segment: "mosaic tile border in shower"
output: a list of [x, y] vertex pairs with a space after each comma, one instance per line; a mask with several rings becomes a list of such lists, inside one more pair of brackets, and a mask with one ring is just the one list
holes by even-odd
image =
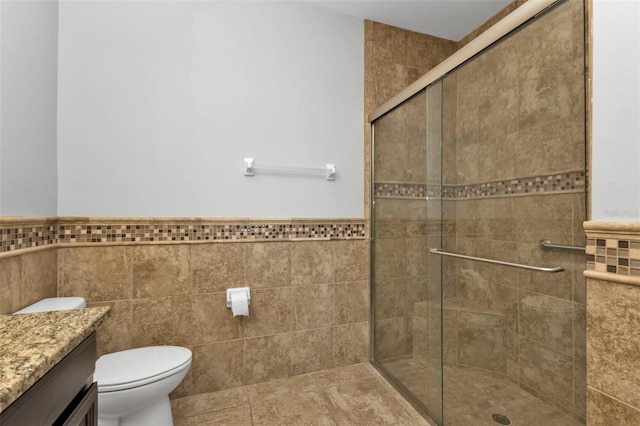
[[162, 219], [160, 224], [148, 219], [125, 221], [120, 220], [109, 223], [71, 223], [66, 218], [65, 223], [41, 225], [0, 225], [0, 254], [27, 249], [39, 248], [58, 244], [145, 243], [221, 242], [256, 241], [334, 239], [351, 239], [366, 238], [365, 220], [343, 221], [323, 221], [298, 223], [294, 221], [287, 223], [261, 221], [241, 223], [204, 223], [199, 219], [195, 219], [191, 222], [182, 220], [175, 224]]
[[596, 271], [634, 277], [640, 277], [640, 238], [636, 239], [630, 239], [606, 238], [587, 238], [586, 253], [586, 269]]
[[[520, 178], [465, 185], [444, 185], [442, 198], [449, 199], [462, 199], [532, 194], [547, 193], [553, 193], [586, 189], [586, 171], [577, 171], [524, 178]], [[374, 184], [374, 196], [379, 197], [410, 198], [440, 197], [440, 186], [432, 185], [393, 183], [380, 182]]]

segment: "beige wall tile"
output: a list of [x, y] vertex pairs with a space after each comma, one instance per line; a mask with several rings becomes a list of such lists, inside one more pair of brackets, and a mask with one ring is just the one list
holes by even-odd
[[[458, 366], [458, 328], [457, 321], [445, 320], [441, 323], [443, 324], [442, 333], [442, 339], [443, 345], [442, 354], [443, 360], [446, 364]], [[428, 329], [427, 341], [428, 349], [438, 349], [433, 346], [437, 346], [440, 340], [440, 332], [434, 329], [431, 325]]]
[[292, 284], [297, 285], [316, 284], [329, 283], [334, 282], [335, 274], [334, 260], [330, 243], [323, 241], [321, 242], [297, 242], [292, 245], [292, 262], [291, 266]]
[[333, 336], [334, 328], [329, 327], [300, 331], [292, 333], [292, 337], [291, 368], [290, 375], [298, 375], [328, 369], [333, 367]]
[[379, 360], [385, 360], [407, 355], [413, 353], [412, 340], [413, 333], [411, 317], [403, 317], [375, 320], [375, 357]]
[[526, 338], [540, 342], [553, 349], [573, 357], [573, 336], [574, 302], [529, 292], [522, 290], [519, 295], [520, 313], [519, 332]]
[[[516, 221], [515, 202], [513, 198], [496, 198], [492, 199], [476, 200], [476, 216], [477, 234], [479, 238], [487, 240], [512, 241], [516, 241]], [[508, 161], [512, 163], [512, 156]]]
[[335, 305], [334, 312], [335, 316], [334, 321], [335, 324], [343, 324], [365, 322], [369, 320], [369, 281], [358, 281], [341, 283], [335, 285]]
[[624, 285], [589, 279], [588, 283], [587, 324], [587, 368], [589, 386], [640, 409], [640, 374], [640, 355], [638, 349], [640, 338], [640, 287]]
[[334, 366], [345, 366], [369, 361], [369, 322], [363, 322], [361, 323], [339, 325], [334, 328], [333, 353]]
[[586, 359], [586, 306], [578, 303], [574, 303], [573, 322], [573, 355], [577, 358]]
[[519, 363], [518, 356], [519, 358], [518, 339], [518, 334], [510, 331], [505, 331], [504, 338], [505, 345], [506, 365], [506, 374], [511, 378], [519, 382]]
[[258, 383], [281, 378], [288, 377], [290, 373], [291, 361], [291, 350], [293, 342], [293, 333], [289, 333], [244, 339], [244, 369], [243, 376], [244, 383], [249, 384]]
[[407, 277], [416, 276], [425, 276], [428, 272], [428, 242], [427, 238], [405, 238], [403, 245], [403, 263], [404, 269], [403, 276]]
[[57, 256], [55, 250], [45, 250], [22, 255], [22, 269], [21, 276], [22, 280], [21, 301], [21, 305], [27, 306], [40, 300], [51, 297], [56, 297], [57, 293]]
[[584, 168], [584, 145], [580, 141], [574, 142], [572, 135], [573, 129], [572, 120], [568, 117], [532, 127], [518, 133], [517, 150], [517, 168], [519, 176], [526, 176], [539, 175], [569, 170], [578, 170]]
[[444, 39], [425, 34], [410, 31], [406, 31], [407, 39], [407, 62], [408, 66], [424, 69], [428, 71], [437, 65], [456, 51], [458, 47], [455, 41]]
[[587, 384], [586, 373], [587, 367], [585, 358], [574, 358], [574, 414], [577, 418], [585, 420], [587, 415]]
[[480, 327], [462, 324], [458, 326], [458, 362], [463, 365], [469, 366], [502, 373], [506, 373], [506, 350], [504, 340], [504, 328]]
[[[530, 54], [520, 54], [516, 60], [517, 65], [522, 69], [528, 69], [543, 66], [562, 66], [566, 64], [567, 58], [571, 57], [573, 41], [572, 6], [567, 2], [558, 6], [552, 13], [537, 21], [535, 25], [526, 26], [518, 36], [515, 44], [517, 48]], [[582, 33], [579, 38], [583, 37]]]
[[531, 388], [542, 396], [545, 400], [552, 401], [559, 406], [571, 411], [573, 404], [573, 361], [572, 357], [560, 353], [520, 336], [519, 346], [520, 354], [520, 370], [519, 374], [521, 383]]
[[332, 242], [332, 246], [334, 259], [335, 275], [335, 282], [343, 282], [365, 280], [369, 277], [369, 240], [346, 240]]
[[[543, 239], [548, 239], [559, 244], [571, 244], [573, 240], [573, 212], [574, 194], [552, 195], [516, 197], [512, 199], [515, 208], [514, 215], [517, 220], [517, 236], [518, 242], [536, 244]], [[579, 194], [583, 199], [585, 195]]]
[[253, 288], [268, 287], [279, 287], [291, 285], [291, 243], [253, 243], [247, 245], [246, 249], [245, 280], [245, 285]]
[[373, 49], [374, 60], [390, 60], [396, 63], [402, 64], [406, 64], [407, 58], [407, 36], [409, 32], [403, 29], [396, 27], [379, 23], [378, 22], [370, 21], [372, 25], [372, 30], [371, 34], [373, 43]]
[[133, 298], [157, 297], [187, 294], [191, 292], [192, 281], [189, 245], [171, 245], [151, 246], [137, 246], [133, 248]]
[[280, 288], [268, 288], [256, 289], [251, 292], [251, 302], [249, 308], [249, 316], [244, 319], [244, 337], [252, 337], [289, 332], [294, 328], [294, 298], [295, 294], [293, 288], [282, 287]]
[[293, 312], [295, 320], [295, 330], [301, 330], [328, 327], [334, 325], [335, 285], [331, 284], [324, 284], [322, 285], [315, 285], [301, 286], [294, 289], [293, 306]]
[[224, 291], [228, 288], [237, 287], [242, 287], [245, 280], [245, 273], [244, 269], [245, 265], [245, 244], [197, 244], [190, 246], [191, 263], [191, 267], [193, 275], [193, 288], [194, 292], [201, 292]]
[[110, 306], [111, 310], [109, 316], [97, 330], [97, 355], [98, 357], [104, 354], [125, 350], [139, 345], [135, 345], [132, 334], [132, 303], [129, 299], [125, 301], [99, 302], [95, 303], [88, 303], [87, 307], [104, 306]]
[[22, 287], [22, 256], [14, 256], [0, 260], [0, 315], [9, 314], [23, 308], [21, 291]]
[[376, 260], [374, 266], [375, 275], [376, 279], [381, 278], [396, 278], [404, 276], [404, 259], [403, 250], [406, 239], [396, 238], [391, 239], [385, 238], [378, 238], [374, 246], [374, 255]]
[[243, 348], [244, 344], [242, 340], [233, 340], [193, 347], [193, 359], [191, 369], [192, 377], [191, 390], [193, 394], [197, 394], [222, 390], [244, 385], [243, 374]]
[[374, 287], [375, 291], [374, 295], [375, 303], [374, 315], [376, 320], [380, 320], [392, 318], [402, 317], [410, 314], [412, 307], [409, 299], [404, 291], [406, 287], [406, 278], [391, 278], [387, 279], [383, 278], [378, 279], [376, 275]]
[[634, 426], [640, 424], [640, 409], [635, 408], [598, 391], [589, 387], [588, 391], [587, 414], [587, 421], [589, 426], [608, 426], [614, 424], [618, 426]]
[[169, 394], [169, 398], [172, 399], [180, 398], [188, 396], [191, 394], [191, 381], [192, 373], [190, 368], [180, 384]]
[[573, 293], [573, 274], [572, 269], [574, 265], [570, 253], [566, 253], [555, 251], [544, 251], [539, 248], [538, 244], [518, 244], [518, 254], [520, 263], [538, 266], [552, 267], [559, 266], [563, 267], [565, 271], [557, 273], [543, 273], [535, 271], [522, 270], [518, 270], [518, 279], [520, 288], [526, 290], [549, 295], [567, 300], [571, 300]]
[[154, 345], [188, 345], [190, 339], [192, 324], [190, 296], [176, 296], [148, 299], [133, 299], [132, 304], [132, 335], [134, 347]]
[[208, 293], [189, 296], [190, 304], [191, 320], [188, 338], [190, 345], [200, 345], [220, 341], [237, 339], [242, 337], [242, 323], [245, 318], [239, 317], [233, 317], [232, 311], [226, 305], [226, 292], [218, 292], [214, 293]]
[[60, 296], [78, 296], [83, 297], [89, 302], [96, 302], [132, 299], [132, 248], [120, 246], [112, 247], [90, 247], [64, 248], [58, 249], [59, 272], [58, 277], [58, 292]]

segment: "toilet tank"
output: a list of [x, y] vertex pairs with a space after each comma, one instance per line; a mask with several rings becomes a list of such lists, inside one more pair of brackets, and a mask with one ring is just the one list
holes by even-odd
[[53, 311], [64, 310], [81, 309], [86, 307], [86, 302], [84, 298], [80, 297], [56, 297], [54, 298], [49, 298], [41, 300], [14, 313], [15, 314], [21, 314]]

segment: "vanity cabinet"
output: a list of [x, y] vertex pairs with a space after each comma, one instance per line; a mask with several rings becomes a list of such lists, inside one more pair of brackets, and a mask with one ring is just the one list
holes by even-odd
[[95, 331], [81, 343], [7, 408], [0, 413], [0, 426], [37, 426], [41, 425], [88, 426], [97, 426], [97, 385], [93, 381], [93, 375], [95, 368], [96, 342]]

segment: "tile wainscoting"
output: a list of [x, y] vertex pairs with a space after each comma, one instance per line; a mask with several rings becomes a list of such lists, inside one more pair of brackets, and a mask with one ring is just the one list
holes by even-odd
[[[141, 218], [1, 218], [0, 235], [11, 237], [0, 256], [0, 314], [11, 313], [43, 297], [80, 295], [92, 306], [110, 305], [113, 313], [98, 332], [98, 354], [149, 345], [179, 345], [189, 347], [195, 355], [189, 374], [172, 396], [177, 397], [215, 391], [369, 361], [369, 246], [364, 219], [271, 219]], [[249, 317], [233, 317], [226, 305], [226, 288], [251, 286], [252, 296]], [[43, 236], [44, 228], [54, 231]]]
[[640, 337], [640, 278], [631, 266], [638, 260], [637, 245], [640, 240], [640, 222], [585, 222], [584, 226], [587, 234], [587, 269], [585, 273], [587, 280], [587, 381], [588, 387], [587, 418], [589, 426], [618, 424], [623, 425], [640, 425], [640, 355], [638, 348]]

